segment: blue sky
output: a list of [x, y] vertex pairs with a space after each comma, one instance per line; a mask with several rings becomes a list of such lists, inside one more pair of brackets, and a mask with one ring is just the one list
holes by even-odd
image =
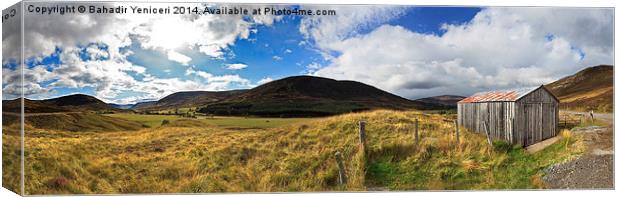
[[[604, 9], [567, 10], [557, 9], [544, 10], [465, 7], [388, 7], [379, 10], [374, 6], [354, 8], [344, 6], [332, 8], [338, 11], [338, 16], [311, 17], [305, 16], [280, 16], [231, 18], [205, 17], [195, 20], [183, 18], [135, 18], [123, 16], [104, 18], [92, 18], [100, 29], [71, 37], [72, 32], [53, 31], [52, 27], [31, 30], [43, 36], [32, 35], [32, 46], [40, 39], [46, 39], [49, 46], [34, 46], [25, 63], [32, 74], [27, 98], [42, 99], [77, 93], [91, 94], [107, 102], [130, 103], [158, 99], [175, 91], [248, 89], [269, 81], [297, 75], [312, 75], [344, 80], [361, 81], [410, 99], [445, 94], [467, 95], [480, 90], [532, 85], [548, 82], [593, 64], [612, 63], [613, 48], [599, 39], [612, 39], [614, 35], [607, 35], [611, 22], [586, 14], [590, 12], [607, 17], [614, 13]], [[560, 21], [565, 19], [557, 17], [542, 22], [529, 19], [547, 12], [586, 17], [583, 21], [594, 20], [603, 33], [579, 33], [578, 24]], [[490, 61], [484, 59], [496, 51], [518, 49], [515, 53]], [[3, 77], [8, 80], [15, 64], [5, 58], [3, 62]], [[3, 80], [4, 99], [11, 99], [11, 82]], [[514, 71], [530, 77], [526, 80], [509, 76]], [[25, 21], [38, 22], [37, 16], [27, 16]], [[593, 34], [603, 37], [596, 40], [585, 39]], [[10, 36], [4, 36], [3, 41], [10, 42]], [[563, 24], [564, 29], [552, 27]]]

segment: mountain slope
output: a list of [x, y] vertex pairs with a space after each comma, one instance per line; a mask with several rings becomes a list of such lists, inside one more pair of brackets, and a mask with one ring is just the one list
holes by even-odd
[[[42, 113], [65, 112], [101, 111], [118, 111], [121, 109], [115, 109], [108, 104], [92, 96], [81, 94], [74, 94], [56, 98], [43, 100], [36, 100], [24, 99], [24, 111], [27, 113]], [[21, 103], [20, 99], [16, 99], [12, 100], [3, 100], [3, 112], [13, 112], [18, 113], [21, 107]]]
[[153, 106], [158, 102], [156, 101], [146, 101], [144, 102], [139, 102], [135, 104], [130, 108], [133, 109], [138, 109], [136, 110], [145, 109]]
[[425, 97], [427, 98], [416, 99], [415, 101], [421, 102], [430, 105], [437, 105], [444, 106], [450, 108], [454, 108], [457, 106], [457, 102], [467, 97], [462, 96], [452, 95], [451, 95], [439, 95], [441, 96]]
[[143, 105], [138, 104], [131, 109], [139, 110], [156, 110], [176, 108], [201, 106], [216, 102], [222, 101], [237, 95], [245, 91], [246, 90], [233, 90], [229, 91], [197, 91], [177, 92], [169, 95], [155, 102], [142, 104]]
[[579, 110], [583, 111], [588, 110], [593, 110], [607, 112], [613, 111], [613, 66], [605, 65], [601, 65], [584, 69], [573, 75], [565, 77], [552, 83], [545, 85], [551, 92], [559, 98], [561, 102], [560, 107], [566, 109]]
[[423, 108], [423, 103], [409, 100], [392, 94], [374, 87], [359, 82], [351, 81], [341, 81], [325, 78], [309, 76], [294, 76], [270, 82], [244, 92], [231, 98], [221, 102], [214, 103], [202, 108], [198, 111], [205, 113], [223, 115], [249, 115], [295, 117], [296, 116], [319, 116], [336, 114], [381, 108], [390, 109], [400, 109]]
[[83, 94], [74, 94], [51, 99], [43, 100], [42, 102], [50, 105], [57, 106], [73, 110], [87, 110], [96, 111], [105, 110], [109, 110], [114, 109], [106, 103], [92, 96], [87, 95]]

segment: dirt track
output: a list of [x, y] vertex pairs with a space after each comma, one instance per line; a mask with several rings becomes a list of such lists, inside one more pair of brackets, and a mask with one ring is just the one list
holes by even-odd
[[[574, 128], [571, 131], [578, 135], [583, 135], [587, 149], [585, 153], [580, 157], [574, 160], [551, 166], [544, 170], [547, 176], [543, 177], [547, 188], [554, 189], [614, 189], [614, 184], [613, 170], [614, 158], [613, 114], [594, 114], [595, 119], [603, 120], [608, 123], [607, 126], [593, 126], [581, 128]], [[577, 112], [568, 112], [572, 114]]]

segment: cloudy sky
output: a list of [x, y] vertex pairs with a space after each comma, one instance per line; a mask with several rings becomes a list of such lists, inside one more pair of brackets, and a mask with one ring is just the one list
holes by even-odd
[[[162, 16], [125, 14], [111, 15], [77, 14], [44, 16], [25, 13], [25, 76], [26, 98], [45, 99], [73, 93], [83, 93], [95, 96], [107, 102], [123, 104], [157, 99], [177, 91], [200, 90], [223, 90], [251, 88], [270, 81], [294, 75], [313, 75], [342, 80], [360, 81], [410, 99], [446, 94], [466, 95], [485, 90], [541, 85], [574, 73], [586, 67], [601, 64], [613, 64], [613, 9], [594, 8], [438, 7], [371, 6], [318, 6], [280, 5], [287, 8], [332, 9], [337, 11], [337, 16], [233, 16], [211, 15]], [[3, 99], [15, 98], [19, 86], [15, 86], [18, 50], [10, 50], [12, 46], [18, 46], [19, 36], [14, 30], [18, 25], [10, 21], [3, 24]]]

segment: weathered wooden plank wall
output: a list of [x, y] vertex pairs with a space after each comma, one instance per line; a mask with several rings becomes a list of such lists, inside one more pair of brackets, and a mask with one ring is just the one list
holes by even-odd
[[481, 103], [458, 103], [458, 120], [460, 125], [472, 131], [484, 134], [484, 122], [488, 122], [490, 134], [493, 139], [504, 140], [512, 143], [513, 136], [512, 127], [513, 129], [512, 121], [514, 113], [514, 102], [485, 102]]

